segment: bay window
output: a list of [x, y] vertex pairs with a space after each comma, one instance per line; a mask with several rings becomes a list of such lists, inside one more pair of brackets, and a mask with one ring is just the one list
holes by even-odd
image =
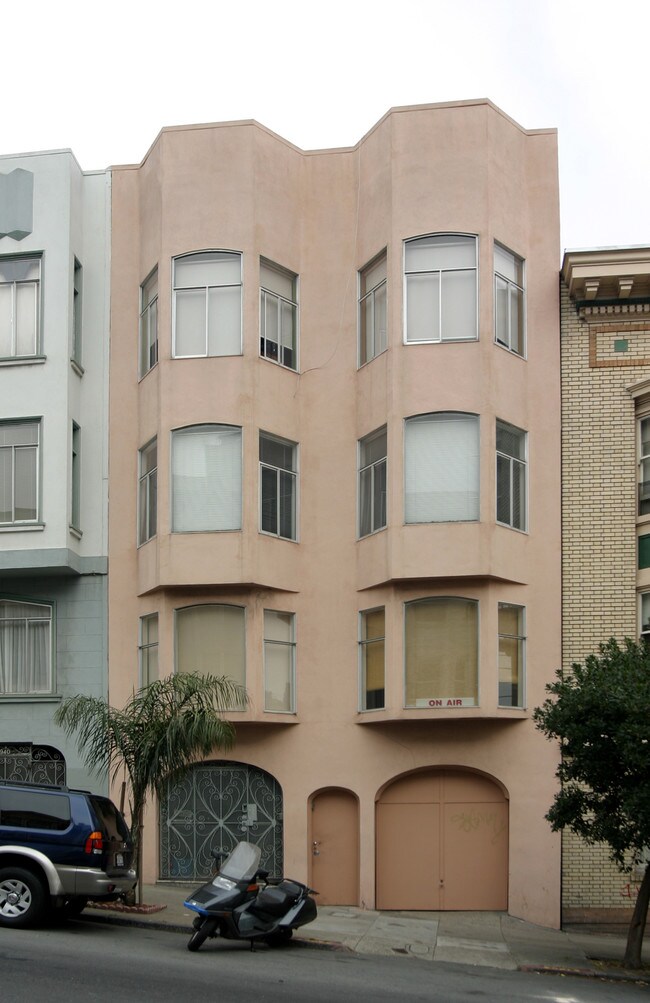
[[259, 438], [260, 482], [260, 531], [291, 540], [297, 539], [297, 444], [261, 432]]
[[478, 601], [470, 599], [453, 597], [433, 597], [410, 602], [405, 605], [405, 707], [410, 708], [431, 708], [476, 706], [478, 702]]
[[190, 254], [174, 259], [173, 266], [174, 321], [173, 328], [173, 356], [177, 358], [240, 355], [242, 351], [241, 315], [242, 311], [241, 254], [236, 252], [210, 251]]
[[199, 425], [176, 430], [172, 434], [172, 532], [203, 532], [241, 529], [242, 507], [242, 431], [240, 427], [224, 425]]
[[260, 356], [290, 369], [297, 370], [297, 330], [298, 326], [297, 279], [296, 275], [263, 259], [260, 264]]
[[359, 441], [358, 461], [359, 465], [358, 482], [359, 536], [363, 537], [386, 527], [387, 467], [387, 432], [385, 427]]
[[523, 355], [525, 350], [525, 312], [524, 289], [524, 264], [523, 260], [500, 245], [495, 243], [494, 248], [495, 341], [500, 345], [519, 355]]
[[405, 342], [412, 343], [476, 340], [478, 336], [477, 317], [477, 240], [475, 236], [459, 234], [435, 234], [406, 241], [404, 257], [405, 277]]
[[496, 517], [498, 522], [516, 529], [527, 530], [527, 437], [526, 432], [497, 419], [496, 428]]
[[479, 520], [479, 418], [475, 415], [456, 412], [440, 412], [407, 418], [405, 425], [405, 523], [469, 521]]
[[295, 713], [295, 614], [270, 610], [264, 610], [264, 676], [265, 712]]
[[359, 366], [363, 366], [387, 349], [387, 319], [386, 296], [387, 260], [386, 250], [384, 251], [359, 272], [359, 311], [358, 318], [359, 340]]
[[245, 635], [245, 609], [239, 606], [222, 604], [207, 604], [180, 608], [175, 611], [175, 668], [177, 672], [224, 676], [244, 686], [246, 682]]
[[500, 707], [524, 707], [525, 632], [525, 612], [524, 607], [508, 603], [498, 603], [498, 632], [499, 636], [498, 659], [498, 702]]
[[360, 706], [362, 711], [381, 709], [385, 706], [385, 611], [383, 607], [377, 609], [362, 611], [359, 616], [360, 635], [359, 640], [360, 684], [361, 694]]

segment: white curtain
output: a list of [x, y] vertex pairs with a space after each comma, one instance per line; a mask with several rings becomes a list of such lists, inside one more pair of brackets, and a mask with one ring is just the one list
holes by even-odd
[[410, 523], [473, 521], [479, 519], [479, 418], [475, 415], [456, 413], [441, 413], [418, 416], [407, 420], [405, 428], [405, 522]]
[[51, 691], [51, 608], [46, 606], [6, 601], [0, 603], [0, 693], [43, 693]]
[[173, 532], [236, 530], [241, 529], [242, 487], [242, 444], [240, 427], [208, 425], [178, 430], [173, 433], [172, 456], [172, 482]]

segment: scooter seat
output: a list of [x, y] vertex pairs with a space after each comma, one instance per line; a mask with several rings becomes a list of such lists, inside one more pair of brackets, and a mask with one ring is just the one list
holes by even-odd
[[279, 886], [268, 887], [260, 891], [250, 909], [256, 915], [264, 914], [275, 917], [284, 915], [298, 898], [301, 889], [293, 883], [282, 881]]

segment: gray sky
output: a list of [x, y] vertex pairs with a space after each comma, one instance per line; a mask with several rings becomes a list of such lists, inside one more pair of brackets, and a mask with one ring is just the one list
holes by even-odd
[[525, 128], [557, 127], [559, 134], [563, 248], [650, 243], [649, 155], [647, 42], [650, 26], [649, 0], [456, 0], [293, 0], [187, 0], [167, 5], [151, 0], [32, 0], [3, 4], [1, 73], [4, 95], [0, 132], [0, 154], [71, 147], [84, 170], [140, 161], [162, 126], [254, 118], [303, 149], [354, 145], [391, 106], [488, 97]]

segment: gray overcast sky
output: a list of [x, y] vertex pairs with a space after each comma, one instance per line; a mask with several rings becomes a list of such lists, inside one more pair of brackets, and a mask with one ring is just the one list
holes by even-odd
[[557, 127], [559, 134], [563, 248], [650, 243], [648, 68], [649, 0], [409, 0], [330, 0], [325, 4], [301, 0], [189, 0], [167, 4], [145, 0], [32, 0], [3, 4], [1, 76], [4, 95], [0, 132], [0, 154], [71, 147], [84, 170], [140, 161], [163, 125], [254, 118], [303, 149], [354, 145], [391, 106], [488, 97], [525, 128]]

